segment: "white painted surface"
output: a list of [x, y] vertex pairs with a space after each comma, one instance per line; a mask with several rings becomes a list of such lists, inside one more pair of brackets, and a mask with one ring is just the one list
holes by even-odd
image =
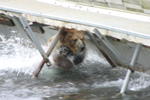
[[91, 26], [98, 27], [106, 29], [115, 30], [113, 31], [121, 32], [132, 35], [137, 36], [144, 38], [150, 38], [150, 30], [149, 32], [150, 26], [150, 22], [141, 21], [125, 18], [120, 17], [106, 14], [102, 14], [94, 12], [90, 12], [74, 9], [69, 9], [64, 7], [53, 5], [48, 4], [39, 2], [34, 0], [30, 1], [32, 0], [1, 0], [0, 3], [0, 7], [3, 8], [10, 10], [11, 10], [24, 13], [36, 15], [37, 16], [41, 15], [44, 17], [45, 15], [45, 17], [57, 20], [71, 22], [79, 24], [80, 23]]

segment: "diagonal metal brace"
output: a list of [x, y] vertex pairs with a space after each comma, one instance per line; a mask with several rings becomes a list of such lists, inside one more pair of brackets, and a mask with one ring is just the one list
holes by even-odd
[[[60, 38], [60, 34], [63, 33], [64, 28], [60, 28], [58, 32], [52, 41], [51, 40], [50, 46], [47, 52], [46, 53], [47, 56], [50, 56], [52, 52]], [[45, 63], [45, 62], [46, 61], [42, 60], [37, 68], [33, 73], [33, 77], [32, 75], [33, 78], [38, 77], [39, 74], [43, 67]]]
[[109, 42], [105, 36], [103, 36], [95, 27], [94, 32], [96, 33], [93, 33], [87, 32], [87, 34], [92, 42], [93, 42], [101, 53], [102, 53], [105, 58], [113, 68], [114, 67], [120, 66], [124, 68], [130, 69], [132, 71], [137, 70], [137, 71], [139, 70], [134, 67], [131, 67], [130, 63], [129, 65], [128, 63], [125, 59], [125, 58], [122, 57], [117, 49]]
[[119, 55], [117, 51], [117, 50], [114, 49], [114, 48], [104, 36], [102, 36], [100, 32], [96, 29], [94, 31], [96, 32], [94, 33], [87, 32], [87, 34], [92, 42], [95, 44], [98, 49], [103, 55], [110, 64], [112, 67], [116, 67], [118, 65], [116, 61], [118, 58], [117, 57], [117, 53]]
[[105, 48], [109, 50], [108, 54], [110, 52], [112, 56], [115, 56], [115, 59], [122, 59], [120, 53], [109, 41], [105, 36], [100, 33], [100, 31], [97, 31], [99, 30], [95, 28], [94, 31], [96, 35], [98, 38], [97, 42], [98, 40], [101, 44], [101, 45], [105, 46]]
[[42, 47], [41, 48], [41, 43], [38, 41], [36, 36], [33, 32], [31, 28], [28, 24], [28, 22], [25, 18], [21, 16], [20, 18], [19, 16], [19, 19], [23, 27], [26, 32], [26, 33], [29, 38], [30, 40], [31, 38], [31, 40], [34, 44], [40, 53], [44, 60], [47, 64], [49, 67], [51, 64], [49, 60], [48, 57], [45, 53]]

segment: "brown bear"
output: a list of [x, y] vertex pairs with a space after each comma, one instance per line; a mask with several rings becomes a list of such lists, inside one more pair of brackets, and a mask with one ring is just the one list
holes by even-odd
[[[85, 37], [85, 31], [81, 31], [71, 28], [73, 29], [63, 28], [62, 29], [62, 34], [61, 32], [59, 41], [56, 46], [53, 53], [52, 57], [54, 64], [58, 67], [65, 68], [63, 69], [67, 70], [71, 68], [75, 65], [77, 65], [83, 62], [84, 58], [85, 58], [86, 50], [85, 40], [84, 35]], [[52, 36], [49, 41], [50, 41], [54, 38]]]

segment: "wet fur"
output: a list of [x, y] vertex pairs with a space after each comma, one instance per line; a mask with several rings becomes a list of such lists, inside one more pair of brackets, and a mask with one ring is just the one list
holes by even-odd
[[[61, 34], [60, 39], [55, 48], [54, 52], [62, 47], [67, 47], [70, 51], [72, 54], [71, 53], [71, 58], [73, 58], [72, 61], [75, 65], [80, 64], [82, 62], [83, 62], [85, 56], [86, 50], [85, 40], [84, 39], [85, 31], [79, 31], [75, 29], [71, 29], [63, 28], [63, 30]], [[49, 43], [53, 38], [55, 37], [53, 37], [49, 39]], [[69, 60], [70, 59], [69, 56], [70, 55], [66, 56], [67, 59], [67, 56]], [[55, 58], [55, 62], [57, 62], [56, 60]], [[60, 55], [62, 56], [61, 53]], [[60, 63], [59, 64], [60, 66]]]

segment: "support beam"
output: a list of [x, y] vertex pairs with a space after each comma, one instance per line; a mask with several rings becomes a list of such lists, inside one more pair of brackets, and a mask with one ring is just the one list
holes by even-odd
[[[95, 28], [94, 31], [99, 38], [101, 40], [97, 40], [103, 43], [101, 44], [106, 47], [105, 48], [109, 50], [110, 51], [106, 51], [110, 54], [108, 55], [111, 55], [115, 57], [113, 59], [119, 60], [124, 58], [121, 57], [121, 55], [118, 51], [109, 41], [105, 36], [101, 34], [99, 30]], [[100, 43], [99, 45], [101, 45]], [[112, 53], [109, 53], [110, 52]]]
[[37, 39], [36, 35], [34, 34], [32, 30], [28, 24], [27, 20], [21, 16], [20, 18], [19, 16], [19, 19], [23, 27], [26, 32], [26, 33], [29, 38], [30, 40], [31, 38], [31, 42], [32, 40], [34, 44], [40, 53], [44, 60], [47, 64], [49, 67], [51, 64], [43, 49], [41, 46], [41, 44]]
[[[131, 60], [130, 65], [131, 66], [133, 67], [134, 66], [136, 62], [139, 57], [140, 52], [141, 48], [141, 44], [137, 44], [136, 48], [135, 49], [134, 53]], [[120, 92], [123, 96], [128, 86], [130, 77], [132, 71], [130, 70], [128, 70], [126, 76], [122, 87]]]
[[[112, 67], [116, 67], [117, 65], [117, 64], [114, 58], [113, 58], [109, 55], [113, 55], [115, 58], [115, 56], [112, 52], [112, 51], [108, 49], [104, 43], [103, 43], [101, 39], [103, 39], [103, 37], [96, 37], [98, 36], [92, 33], [88, 32], [87, 33], [87, 34], [90, 39], [94, 44], [94, 46], [95, 44], [98, 49], [103, 55]], [[99, 41], [99, 42], [98, 43], [98, 41]]]
[[91, 40], [96, 46], [98, 49], [103, 55], [110, 64], [112, 67], [120, 66], [120, 65], [125, 67], [128, 68], [129, 68], [128, 64], [124, 61], [126, 61], [121, 55], [119, 51], [109, 42], [105, 36], [103, 36], [95, 27], [94, 32], [96, 33], [89, 33], [88, 31], [88, 35]]
[[[58, 41], [60, 37], [61, 32], [62, 34], [63, 28], [61, 28], [58, 32], [53, 40], [51, 41], [50, 46], [46, 54], [46, 56], [50, 57], [48, 56], [50, 56]], [[33, 73], [33, 77], [32, 75], [33, 78], [38, 77], [39, 74], [43, 67], [45, 63], [45, 62], [42, 58], [42, 60], [37, 68]]]
[[126, 58], [122, 56], [121, 55], [119, 51], [108, 41], [106, 37], [101, 34], [97, 29], [93, 30], [96, 32], [94, 33], [87, 32], [87, 34], [92, 42], [95, 44], [98, 49], [103, 55], [108, 62], [112, 67], [120, 67], [128, 69], [132, 71], [132, 72], [135, 71], [143, 72], [143, 69], [140, 69], [140, 66], [136, 64], [134, 67], [130, 65], [130, 64], [127, 59], [128, 58]]
[[98, 49], [103, 55], [110, 64], [111, 65], [114, 67], [122, 65], [121, 66], [128, 69], [128, 71], [125, 78], [123, 85], [120, 92], [122, 94], [124, 94], [127, 88], [129, 82], [130, 76], [133, 70], [132, 71], [132, 67], [134, 67], [139, 56], [139, 55], [141, 48], [141, 44], [137, 44], [136, 48], [135, 49], [134, 53], [131, 60], [130, 64], [123, 62], [123, 60], [119, 53], [114, 47], [107, 39], [105, 36], [101, 35], [101, 33], [96, 29], [93, 31], [97, 34], [89, 33], [87, 32], [88, 35], [92, 42], [95, 44]]

